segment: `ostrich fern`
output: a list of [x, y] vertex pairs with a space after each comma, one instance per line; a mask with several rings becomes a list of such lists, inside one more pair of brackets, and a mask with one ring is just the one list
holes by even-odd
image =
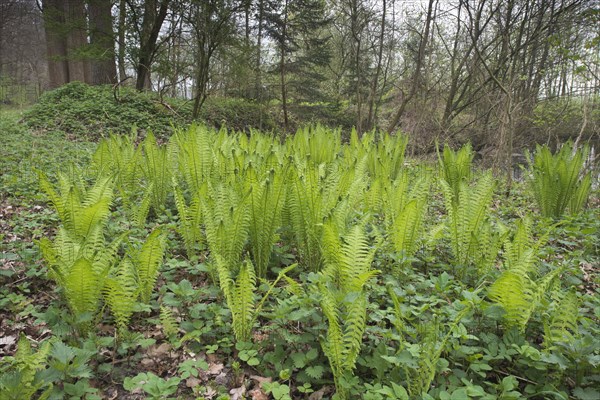
[[198, 250], [204, 250], [205, 242], [202, 230], [202, 220], [201, 203], [200, 199], [202, 194], [207, 190], [205, 185], [196, 192], [188, 206], [183, 192], [175, 179], [173, 179], [173, 192], [178, 215], [178, 222], [177, 231], [183, 239], [187, 253], [190, 258], [194, 256]]
[[528, 155], [531, 172], [530, 186], [542, 216], [546, 217], [559, 218], [568, 210], [572, 214], [576, 214], [585, 206], [591, 190], [591, 174], [584, 171], [584, 163], [589, 153], [589, 148], [585, 147], [581, 150], [573, 149], [572, 145], [568, 143], [553, 155], [547, 146], [537, 146], [534, 156]]
[[427, 208], [427, 201], [429, 193], [429, 178], [426, 176], [416, 179], [411, 185], [407, 173], [402, 173], [397, 180], [385, 188], [384, 196], [385, 209], [387, 210], [386, 217], [386, 223], [389, 236], [396, 252], [401, 254], [406, 263], [409, 263], [410, 258], [415, 254], [422, 242], [423, 225]]
[[564, 343], [571, 344], [575, 339], [578, 332], [578, 318], [580, 314], [579, 309], [579, 302], [577, 294], [574, 290], [568, 291], [560, 291], [556, 290], [553, 294], [554, 300], [548, 313], [548, 317], [544, 323], [544, 340], [543, 344], [546, 349], [551, 350], [558, 346], [559, 343]]
[[203, 220], [205, 227], [207, 243], [213, 258], [219, 257], [221, 261], [216, 264], [224, 264], [230, 269], [234, 270], [239, 267], [242, 258], [242, 254], [248, 238], [250, 215], [248, 203], [248, 197], [246, 193], [238, 193], [233, 187], [221, 184], [214, 186], [208, 186], [207, 194], [201, 201]]
[[326, 337], [322, 342], [322, 348], [329, 361], [334, 377], [337, 395], [341, 399], [348, 398], [348, 391], [343, 382], [344, 378], [352, 374], [362, 343], [362, 338], [366, 324], [366, 309], [368, 302], [367, 294], [364, 288], [367, 282], [379, 272], [371, 269], [375, 249], [370, 246], [362, 225], [353, 226], [342, 240], [339, 235], [337, 226], [330, 222], [325, 225], [323, 240], [323, 250], [325, 265], [321, 275], [322, 279], [318, 285], [318, 289], [322, 311], [328, 322], [328, 328]]
[[253, 326], [261, 310], [264, 303], [271, 293], [274, 288], [282, 278], [290, 279], [285, 275], [298, 265], [294, 264], [281, 270], [275, 280], [269, 284], [269, 288], [260, 301], [257, 304], [255, 294], [257, 287], [257, 279], [254, 267], [250, 260], [246, 260], [237, 268], [233, 269], [226, 263], [224, 259], [217, 255], [215, 258], [216, 269], [218, 274], [220, 287], [225, 297], [226, 303], [232, 314], [232, 324], [235, 337], [237, 342], [250, 342]]
[[18, 343], [16, 353], [12, 356], [6, 356], [0, 359], [0, 398], [4, 400], [28, 400], [34, 398], [43, 400], [49, 398], [53, 388], [53, 384], [40, 377], [39, 372], [44, 371], [47, 365], [47, 360], [51, 350], [52, 341], [47, 340], [40, 344], [36, 352], [33, 351], [31, 344], [23, 332], [21, 334]]
[[152, 209], [157, 213], [161, 208], [165, 207], [169, 192], [170, 193], [172, 169], [166, 146], [159, 146], [156, 139], [152, 133], [148, 133], [142, 144], [142, 153], [140, 165], [146, 185], [144, 196], [149, 196]]
[[454, 266], [461, 268], [461, 274], [464, 276], [469, 266], [475, 266], [480, 275], [486, 274], [496, 258], [506, 233], [503, 227], [494, 228], [488, 218], [490, 205], [492, 198], [494, 186], [493, 177], [489, 174], [485, 174], [472, 188], [462, 181], [460, 184], [457, 198], [450, 185], [443, 181], [441, 183], [445, 199], [446, 210], [448, 214], [447, 221], [447, 230], [451, 245]]
[[472, 172], [472, 162], [474, 155], [470, 143], [468, 143], [459, 150], [455, 152], [448, 145], [444, 145], [443, 152], [440, 154], [438, 149], [438, 156], [441, 179], [451, 188], [453, 202], [457, 202], [459, 196], [460, 188], [463, 183], [468, 183]]
[[256, 267], [257, 275], [264, 278], [267, 274], [267, 270], [274, 245], [277, 239], [277, 231], [281, 223], [281, 217], [286, 195], [286, 186], [283, 178], [287, 175], [287, 169], [284, 167], [282, 171], [278, 172], [274, 169], [270, 170], [264, 178], [259, 178], [252, 168], [247, 173], [247, 179], [250, 183], [251, 190], [249, 198], [250, 204], [249, 208], [250, 212], [249, 233], [251, 251]]

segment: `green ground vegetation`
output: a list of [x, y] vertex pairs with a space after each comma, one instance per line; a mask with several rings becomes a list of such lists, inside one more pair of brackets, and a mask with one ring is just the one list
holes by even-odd
[[507, 186], [506, 179], [474, 166], [470, 149], [441, 148], [437, 164], [405, 157], [406, 137], [371, 134], [358, 135], [316, 125], [304, 128], [289, 136], [219, 130], [201, 125], [179, 127], [175, 120], [158, 120], [133, 133], [126, 115], [112, 115], [125, 132], [104, 121], [90, 132], [88, 124], [66, 129], [67, 125], [36, 123], [40, 105], [24, 114], [3, 111], [0, 115], [0, 257], [0, 399], [58, 398], [299, 399], [598, 399], [600, 379], [600, 305], [598, 267], [600, 260], [600, 206], [591, 166], [579, 161], [572, 148], [554, 155], [542, 146], [533, 153], [523, 181]]

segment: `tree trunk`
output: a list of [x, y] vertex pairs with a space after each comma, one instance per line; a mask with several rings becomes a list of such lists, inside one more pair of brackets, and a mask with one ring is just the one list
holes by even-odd
[[378, 84], [380, 73], [381, 73], [383, 57], [383, 49], [384, 45], [386, 12], [387, 1], [383, 0], [382, 5], [382, 13], [380, 29], [379, 44], [376, 70], [371, 87], [369, 99], [369, 109], [367, 121], [367, 129], [372, 129], [374, 125], [374, 107]]
[[355, 73], [355, 93], [357, 113], [356, 126], [357, 133], [361, 136], [363, 125], [363, 119], [362, 110], [363, 106], [362, 93], [362, 83], [361, 52], [361, 33], [362, 29], [359, 25], [359, 6], [357, 0], [352, 0], [350, 14], [351, 22], [351, 31], [353, 43], [353, 52], [354, 50], [353, 58]]
[[145, 1], [144, 16], [142, 27], [142, 34], [141, 43], [139, 51], [139, 56], [136, 67], [137, 76], [136, 83], [136, 90], [150, 89], [150, 68], [155, 55], [157, 39], [164, 21], [166, 17], [170, 0], [161, 0], [158, 12], [156, 12], [156, 1]]
[[126, 0], [120, 0], [119, 5], [118, 33], [118, 57], [119, 80], [122, 81], [126, 78], [125, 58], [125, 33], [126, 29], [125, 25], [126, 9]]
[[49, 89], [57, 88], [69, 82], [69, 73], [67, 59], [67, 54], [66, 41], [64, 35], [60, 35], [59, 28], [65, 25], [65, 15], [62, 0], [43, 0], [43, 7], [44, 28], [46, 37], [48, 65], [49, 81]]
[[[258, 103], [262, 105], [262, 91], [261, 61], [262, 42], [263, 28], [264, 8], [264, 0], [259, 0], [258, 25], [257, 40], [256, 59], [255, 74], [256, 72], [255, 95]], [[263, 114], [263, 110], [261, 106], [260, 110], [259, 121], [259, 129], [262, 129]]]
[[111, 2], [102, 0], [89, 0], [88, 6], [90, 25], [90, 41], [96, 55], [93, 60], [92, 67], [92, 76], [91, 83], [96, 85], [103, 84], [113, 84], [117, 82], [117, 74], [115, 62], [114, 39], [114, 34], [112, 26]]
[[420, 40], [416, 64], [415, 71], [412, 78], [412, 82], [410, 92], [403, 98], [399, 108], [393, 118], [387, 129], [390, 134], [397, 126], [406, 109], [409, 102], [416, 93], [420, 85], [418, 84], [420, 83], [425, 56], [425, 52], [428, 42], [432, 21], [434, 0], [429, 0], [424, 32]]
[[83, 0], [69, 0], [65, 2], [66, 12], [66, 27], [68, 31], [66, 39], [66, 43], [68, 60], [69, 82], [78, 81], [90, 83], [91, 79], [91, 67], [86, 54], [87, 40], [87, 31], [85, 11], [85, 5]]
[[280, 82], [281, 86], [282, 108], [284, 120], [284, 129], [287, 134], [289, 124], [287, 104], [287, 90], [285, 76], [286, 73], [285, 68], [286, 64], [285, 61], [285, 57], [286, 37], [287, 33], [288, 11], [288, 2], [289, 1], [285, 0], [284, 13], [284, 17], [282, 29], [281, 49], [280, 66]]

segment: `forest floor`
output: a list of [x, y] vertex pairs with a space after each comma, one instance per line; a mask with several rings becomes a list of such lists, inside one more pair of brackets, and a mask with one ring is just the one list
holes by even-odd
[[[147, 304], [140, 304], [129, 326], [130, 336], [120, 338], [111, 319], [101, 316], [88, 336], [75, 334], [67, 306], [54, 281], [50, 279], [38, 243], [43, 238], [54, 238], [61, 222], [39, 187], [38, 170], [54, 179], [59, 171], [69, 171], [70, 166], [87, 166], [98, 144], [56, 132], [34, 132], [19, 122], [21, 110], [0, 110], [0, 380], [1, 393], [18, 356], [17, 347], [30, 343], [38, 355], [44, 341], [53, 345], [31, 382], [46, 382], [34, 394], [46, 390], [50, 398], [124, 399], [158, 398], [205, 399], [303, 399], [318, 400], [330, 398], [335, 390], [330, 364], [321, 347], [327, 333], [327, 320], [317, 312], [311, 296], [316, 274], [295, 274], [292, 279], [306, 290], [304, 294], [276, 286], [260, 317], [250, 343], [236, 342], [230, 325], [232, 317], [208, 268], [205, 254], [195, 258], [187, 257], [181, 244], [167, 252], [152, 300]], [[547, 240], [540, 250], [541, 275], [562, 267], [561, 282], [576, 296], [576, 324], [565, 330], [569, 336], [549, 347], [547, 325], [558, 324], [556, 310], [568, 294], [561, 293], [541, 301], [525, 330], [510, 330], [503, 326], [504, 313], [485, 296], [490, 280], [480, 281], [477, 286], [459, 281], [456, 268], [449, 265], [449, 244], [428, 245], [415, 256], [413, 269], [398, 271], [387, 269], [398, 263], [399, 254], [378, 251], [374, 263], [382, 272], [369, 287], [371, 301], [366, 312], [369, 318], [355, 374], [344, 377], [350, 398], [393, 399], [417, 398], [409, 378], [425, 382], [422, 372], [433, 361], [431, 391], [423, 399], [540, 399], [544, 398], [598, 400], [600, 379], [600, 200], [597, 187], [591, 196], [586, 212], [553, 224], [534, 219], [533, 236]], [[508, 199], [497, 189], [490, 209], [494, 219], [511, 227], [535, 207], [524, 183], [516, 183]], [[444, 221], [442, 194], [433, 194], [427, 223], [430, 228]], [[144, 229], [164, 224], [169, 229], [169, 244], [180, 242], [167, 209], [165, 216], [154, 216]], [[278, 243], [273, 256], [281, 265], [289, 265], [298, 254], [287, 246]], [[455, 321], [461, 303], [474, 308], [472, 313]], [[396, 311], [389, 292], [391, 286], [402, 303]], [[121, 215], [114, 218], [118, 227], [131, 225]], [[405, 336], [395, 330], [404, 317]], [[431, 359], [425, 355], [439, 350], [439, 357]], [[265, 294], [265, 281], [256, 291]], [[500, 270], [502, 261], [497, 261], [494, 268]], [[435, 322], [437, 331], [427, 330]]]

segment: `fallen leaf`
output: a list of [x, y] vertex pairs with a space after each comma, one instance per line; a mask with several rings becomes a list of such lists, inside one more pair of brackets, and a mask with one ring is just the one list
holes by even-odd
[[211, 399], [215, 396], [217, 395], [217, 391], [213, 388], [211, 387], [207, 387], [207, 388], [203, 394], [203, 396], [209, 399]]
[[195, 377], [189, 377], [186, 381], [186, 387], [191, 388], [193, 388], [199, 386], [201, 383], [200, 379], [199, 379]]
[[269, 398], [267, 394], [265, 394], [261, 388], [256, 388], [248, 392], [251, 396], [252, 400], [269, 400]]
[[273, 382], [271, 377], [264, 377], [256, 375], [252, 375], [251, 374], [250, 379], [257, 381], [261, 385], [266, 382], [269, 383]]
[[161, 358], [163, 357], [170, 352], [171, 346], [167, 343], [162, 343], [161, 345], [157, 346], [151, 346], [148, 350], [147, 354], [151, 357], [157, 358]]
[[229, 393], [230, 393], [231, 397], [229, 398], [232, 400], [239, 400], [245, 398], [243, 397], [246, 392], [246, 389], [244, 385], [243, 385], [238, 388], [231, 389]]
[[216, 375], [220, 374], [224, 367], [222, 363], [210, 363], [208, 368], [207, 373], [211, 375]]
[[218, 385], [228, 386], [229, 382], [229, 379], [226, 373], [225, 372], [221, 372], [220, 374], [215, 377], [214, 382]]
[[0, 337], [0, 346], [7, 345], [9, 346], [15, 343], [16, 343], [16, 337], [14, 336], [7, 336], [5, 337]]
[[148, 358], [145, 358], [141, 360], [140, 363], [145, 369], [149, 369], [148, 368], [153, 366], [154, 365], [154, 361], [152, 359]]
[[325, 386], [319, 390], [312, 393], [308, 398], [308, 400], [321, 400], [324, 396], [329, 390], [329, 387]]

